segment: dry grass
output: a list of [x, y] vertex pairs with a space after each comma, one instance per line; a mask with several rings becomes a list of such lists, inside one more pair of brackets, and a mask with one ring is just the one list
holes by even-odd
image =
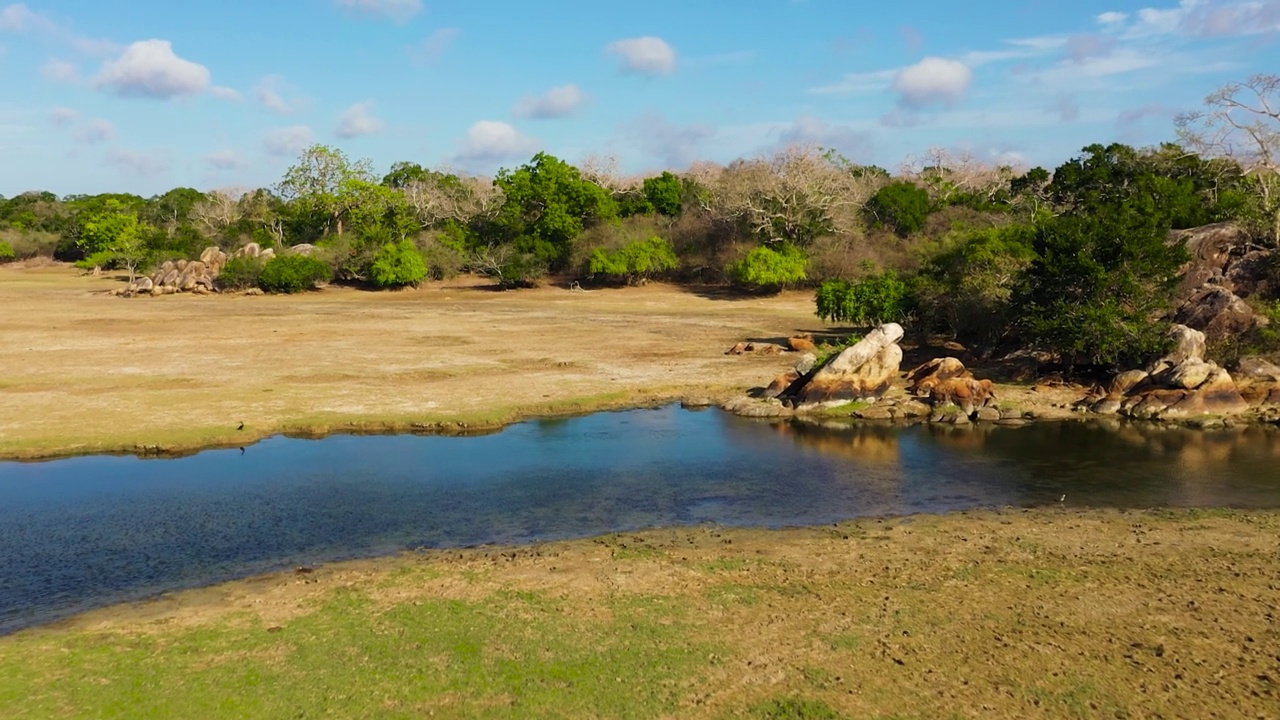
[[722, 351], [742, 339], [818, 327], [807, 292], [769, 298], [713, 299], [665, 285], [581, 293], [553, 287], [499, 294], [472, 280], [441, 283], [405, 292], [375, 293], [336, 288], [313, 294], [280, 297], [198, 296], [122, 299], [103, 294], [121, 283], [118, 277], [86, 277], [68, 268], [0, 269], [0, 457], [30, 457], [89, 452], [174, 451], [221, 444], [238, 444], [280, 432], [492, 427], [523, 417], [665, 401], [691, 395], [719, 396], [763, 383], [790, 364], [787, 358], [725, 357]]

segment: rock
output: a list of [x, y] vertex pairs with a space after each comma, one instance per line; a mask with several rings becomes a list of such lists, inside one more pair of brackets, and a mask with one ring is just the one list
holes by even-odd
[[895, 414], [889, 407], [878, 405], [874, 405], [855, 412], [853, 416], [864, 420], [883, 421], [887, 421], [895, 419]]
[[812, 374], [803, 377], [785, 391], [781, 397], [799, 411], [828, 407], [854, 401], [881, 397], [891, 386], [898, 373], [903, 354], [898, 344], [904, 334], [903, 328], [894, 322], [875, 329], [855, 345], [846, 349]]
[[308, 256], [314, 253], [318, 249], [314, 245], [307, 243], [302, 243], [288, 248], [288, 252], [291, 254]]
[[175, 269], [175, 265], [173, 261], [165, 261], [160, 267], [159, 272], [162, 276], [167, 274], [171, 271]]
[[969, 414], [959, 410], [937, 410], [929, 418], [930, 423], [941, 424], [967, 425], [972, 422]]
[[726, 355], [742, 355], [748, 351], [748, 343], [740, 342], [725, 352]]
[[932, 413], [932, 409], [926, 404], [917, 400], [907, 400], [899, 403], [896, 407], [896, 411], [901, 417], [908, 418], [916, 418], [927, 417]]
[[193, 290], [196, 286], [196, 277], [188, 272], [184, 272], [178, 282], [177, 286], [179, 290], [184, 292]]
[[745, 396], [728, 401], [722, 406], [723, 410], [745, 417], [768, 418], [782, 418], [794, 415], [794, 411], [775, 399], [758, 400]]
[[181, 274], [175, 267], [166, 273], [160, 284], [161, 286], [170, 287], [174, 287], [178, 284]]
[[265, 295], [264, 291], [259, 288], [251, 288], [244, 291], [242, 295], [249, 296], [261, 296]]
[[791, 370], [776, 377], [760, 396], [764, 398], [775, 398], [781, 394], [796, 381], [800, 378], [801, 374], [793, 370]]
[[258, 257], [265, 262], [275, 257], [275, 250], [272, 248], [268, 248], [263, 250], [259, 253]]
[[1248, 247], [1249, 235], [1243, 228], [1233, 223], [1218, 223], [1174, 233], [1171, 239], [1184, 242], [1190, 259], [1182, 271], [1183, 279], [1179, 288], [1179, 295], [1185, 298], [1207, 282], [1221, 282], [1226, 275], [1228, 264], [1238, 248]]
[[217, 246], [209, 246], [201, 252], [199, 260], [207, 265], [213, 264], [216, 260], [221, 251]]
[[1249, 409], [1248, 404], [1238, 391], [1234, 382], [1229, 373], [1224, 369], [1214, 366], [1214, 369], [1205, 381], [1176, 403], [1172, 403], [1163, 413], [1163, 417], [1176, 418], [1183, 418], [1201, 415], [1229, 415], [1243, 412]]
[[1120, 412], [1123, 402], [1122, 397], [1115, 395], [1109, 395], [1094, 403], [1090, 408], [1091, 412], [1101, 415], [1114, 415]]
[[708, 397], [690, 397], [681, 400], [681, 407], [685, 409], [703, 409], [716, 406], [716, 401]]
[[1185, 362], [1167, 371], [1160, 376], [1161, 382], [1167, 386], [1172, 388], [1195, 389], [1204, 383], [1219, 367], [1214, 363], [1190, 359]]
[[1258, 317], [1245, 301], [1224, 287], [1207, 285], [1196, 291], [1175, 313], [1175, 321], [1204, 333], [1208, 341], [1213, 342], [1249, 331], [1260, 324], [1265, 324], [1265, 318]]
[[1190, 359], [1203, 360], [1206, 349], [1206, 338], [1204, 333], [1183, 325], [1172, 325], [1168, 334], [1174, 340], [1175, 348], [1167, 355], [1150, 363], [1146, 370], [1149, 374], [1154, 375], [1176, 366]]
[[804, 353], [817, 353], [817, 347], [810, 336], [801, 335], [792, 337], [788, 339], [788, 346], [792, 351]]
[[186, 271], [189, 264], [189, 261], [185, 259], [181, 259], [175, 262], [175, 269], [181, 273]]
[[259, 244], [255, 242], [251, 242], [238, 249], [234, 255], [236, 257], [258, 257], [261, 253], [261, 248]]
[[1108, 396], [1122, 396], [1126, 394], [1136, 386], [1146, 380], [1149, 376], [1147, 372], [1142, 370], [1130, 370], [1118, 374], [1112, 381], [1108, 387]]
[[983, 407], [978, 410], [975, 416], [978, 421], [989, 422], [997, 422], [1003, 419], [1001, 411], [992, 407]]
[[138, 292], [150, 292], [154, 286], [154, 282], [151, 278], [144, 276], [137, 278], [134, 289]]
[[757, 343], [749, 350], [763, 356], [773, 356], [782, 354], [785, 350], [782, 346], [771, 343]]
[[919, 396], [928, 396], [936, 385], [941, 382], [957, 378], [970, 378], [973, 376], [959, 359], [951, 357], [935, 359], [915, 368], [907, 373], [908, 393]]
[[816, 364], [817, 360], [817, 356], [812, 353], [806, 353], [798, 360], [794, 367], [797, 374], [804, 375], [812, 371]]
[[1231, 262], [1221, 283], [1235, 294], [1244, 297], [1256, 295], [1274, 295], [1275, 288], [1272, 269], [1275, 261], [1274, 251], [1254, 250]]
[[985, 407], [995, 399], [994, 388], [990, 380], [977, 380], [970, 377], [958, 377], [938, 382], [930, 392], [930, 402], [935, 408], [951, 405], [958, 406], [967, 416], [980, 408]]
[[1262, 358], [1256, 357], [1247, 357], [1240, 360], [1237, 364], [1234, 375], [1238, 379], [1244, 378], [1274, 381], [1280, 381], [1280, 366]]
[[188, 264], [184, 272], [186, 272], [194, 276], [198, 277], [207, 273], [208, 271], [208, 267], [203, 261], [194, 261]]

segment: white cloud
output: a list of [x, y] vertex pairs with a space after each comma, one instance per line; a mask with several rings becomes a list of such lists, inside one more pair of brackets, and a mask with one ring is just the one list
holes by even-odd
[[341, 114], [336, 132], [337, 136], [346, 139], [376, 134], [384, 130], [385, 124], [382, 120], [373, 115], [372, 110], [373, 102], [361, 102], [352, 106]]
[[[252, 89], [252, 94], [255, 100], [266, 109], [272, 112], [283, 115], [291, 114], [299, 109], [303, 102], [280, 75], [267, 75]], [[289, 94], [293, 97], [285, 97]]]
[[842, 80], [835, 84], [811, 88], [809, 92], [822, 95], [829, 94], [856, 94], [885, 91], [895, 78], [896, 70], [885, 70], [847, 74]]
[[899, 70], [893, 78], [892, 88], [898, 95], [898, 102], [902, 107], [914, 110], [932, 106], [955, 104], [964, 98], [973, 80], [973, 71], [960, 61], [934, 57], [928, 57], [915, 64]]
[[235, 102], [243, 102], [244, 98], [241, 93], [232, 88], [220, 86], [212, 86], [209, 91], [211, 95], [220, 99]]
[[307, 125], [297, 125], [271, 130], [265, 134], [263, 140], [264, 149], [270, 156], [296, 156], [313, 143], [314, 133]]
[[30, 10], [25, 4], [17, 3], [0, 8], [0, 30], [18, 33], [30, 31], [44, 26], [51, 22]]
[[50, 81], [62, 83], [73, 83], [78, 82], [80, 78], [80, 74], [78, 66], [74, 63], [57, 59], [51, 59], [44, 64], [41, 68], [41, 75]]
[[248, 167], [249, 163], [244, 157], [234, 150], [219, 150], [206, 155], [204, 159], [205, 163], [211, 170], [218, 171], [231, 171], [243, 169]]
[[422, 11], [423, 7], [421, 0], [336, 0], [336, 6], [345, 10], [365, 15], [390, 19], [399, 22], [405, 22]]
[[618, 58], [623, 72], [652, 76], [661, 75], [668, 75], [674, 72], [676, 68], [677, 52], [662, 38], [650, 36], [615, 41], [606, 47], [606, 52]]
[[780, 132], [777, 146], [798, 145], [811, 145], [834, 150], [851, 159], [870, 156], [872, 152], [871, 141], [871, 133], [844, 125], [830, 123], [815, 116], [805, 114], [796, 119], [794, 123]]
[[139, 97], [165, 99], [199, 94], [207, 89], [210, 83], [210, 72], [205, 66], [175, 56], [170, 41], [153, 39], [132, 43], [119, 58], [106, 62], [95, 80], [95, 86], [123, 97]]
[[150, 177], [167, 174], [171, 166], [171, 160], [168, 152], [159, 150], [147, 151], [138, 151], [126, 149], [119, 149], [109, 152], [105, 158], [105, 164], [123, 171], [146, 177]]
[[64, 107], [55, 107], [50, 112], [50, 119], [56, 126], [65, 126], [76, 120], [80, 117], [80, 113], [72, 108]]
[[429, 61], [437, 59], [462, 32], [457, 28], [448, 27], [435, 30], [417, 46], [415, 54], [422, 60]]
[[537, 140], [521, 133], [509, 124], [497, 121], [479, 121], [469, 128], [459, 148], [456, 158], [461, 161], [474, 163], [493, 162], [515, 159], [522, 159], [536, 152], [540, 144]]
[[672, 123], [656, 112], [648, 112], [634, 120], [627, 128], [632, 138], [646, 156], [660, 158], [667, 168], [685, 167], [694, 161], [707, 158], [705, 147], [717, 134], [713, 127], [703, 124], [680, 125]]
[[90, 38], [80, 35], [45, 16], [30, 10], [23, 2], [0, 7], [0, 30], [20, 34], [36, 34], [56, 42], [64, 44], [83, 54], [99, 56], [112, 54], [119, 51], [119, 45], [108, 41]]
[[95, 119], [88, 122], [76, 132], [75, 137], [76, 142], [89, 145], [102, 143], [108, 140], [114, 136], [115, 130], [112, 124], [108, 121], [104, 119]]
[[1101, 26], [1111, 28], [1123, 24], [1129, 17], [1126, 13], [1114, 11], [1110, 11], [1099, 14], [1095, 18], [1096, 22]]
[[571, 84], [552, 88], [540, 96], [528, 96], [522, 99], [515, 107], [513, 111], [516, 117], [535, 119], [551, 119], [565, 117], [574, 113], [586, 101], [586, 96], [576, 84]]

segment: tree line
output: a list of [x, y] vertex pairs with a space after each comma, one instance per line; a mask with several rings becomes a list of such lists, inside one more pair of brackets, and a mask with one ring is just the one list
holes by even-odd
[[[1050, 350], [1072, 363], [1124, 364], [1159, 347], [1164, 338], [1157, 320], [1186, 254], [1168, 239], [1170, 230], [1229, 220], [1240, 223], [1271, 247], [1280, 239], [1280, 116], [1280, 76], [1257, 76], [1214, 92], [1203, 109], [1177, 118], [1178, 142], [1142, 149], [1119, 144], [1091, 145], [1052, 171], [990, 164], [937, 149], [891, 173], [816, 147], [791, 147], [766, 156], [719, 164], [697, 163], [682, 172], [628, 178], [608, 160], [591, 159], [576, 166], [544, 152], [489, 179], [398, 161], [379, 177], [371, 163], [319, 144], [305, 150], [273, 188], [201, 191], [183, 187], [149, 198], [128, 194], [59, 197], [43, 191], [0, 200], [0, 259], [45, 255], [91, 267], [117, 266], [135, 273], [166, 259], [193, 258], [211, 244], [229, 251], [252, 242], [286, 257], [290, 248], [306, 246], [314, 275], [374, 288], [394, 288], [474, 271], [509, 289], [532, 285], [549, 275], [600, 283], [634, 284], [657, 277], [679, 282], [729, 284], [760, 293], [798, 286], [815, 287], [818, 313], [829, 320], [859, 324], [909, 319], [914, 325], [990, 349], [1010, 344]], [[223, 269], [230, 287], [256, 283], [265, 263], [246, 257]]]

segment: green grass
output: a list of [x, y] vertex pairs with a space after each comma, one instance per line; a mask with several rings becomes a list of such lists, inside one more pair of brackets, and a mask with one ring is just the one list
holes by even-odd
[[564, 600], [533, 592], [501, 593], [480, 602], [432, 599], [381, 608], [358, 589], [333, 594], [323, 606], [273, 632], [242, 616], [208, 628], [158, 634], [85, 633], [52, 641], [39, 632], [8, 640], [0, 651], [0, 704], [7, 719], [96, 717], [275, 718], [346, 717], [415, 718], [423, 716], [473, 718], [653, 717], [673, 712], [713, 648], [688, 640], [681, 610], [662, 598], [633, 597], [607, 604], [608, 622], [586, 621], [567, 611]]

